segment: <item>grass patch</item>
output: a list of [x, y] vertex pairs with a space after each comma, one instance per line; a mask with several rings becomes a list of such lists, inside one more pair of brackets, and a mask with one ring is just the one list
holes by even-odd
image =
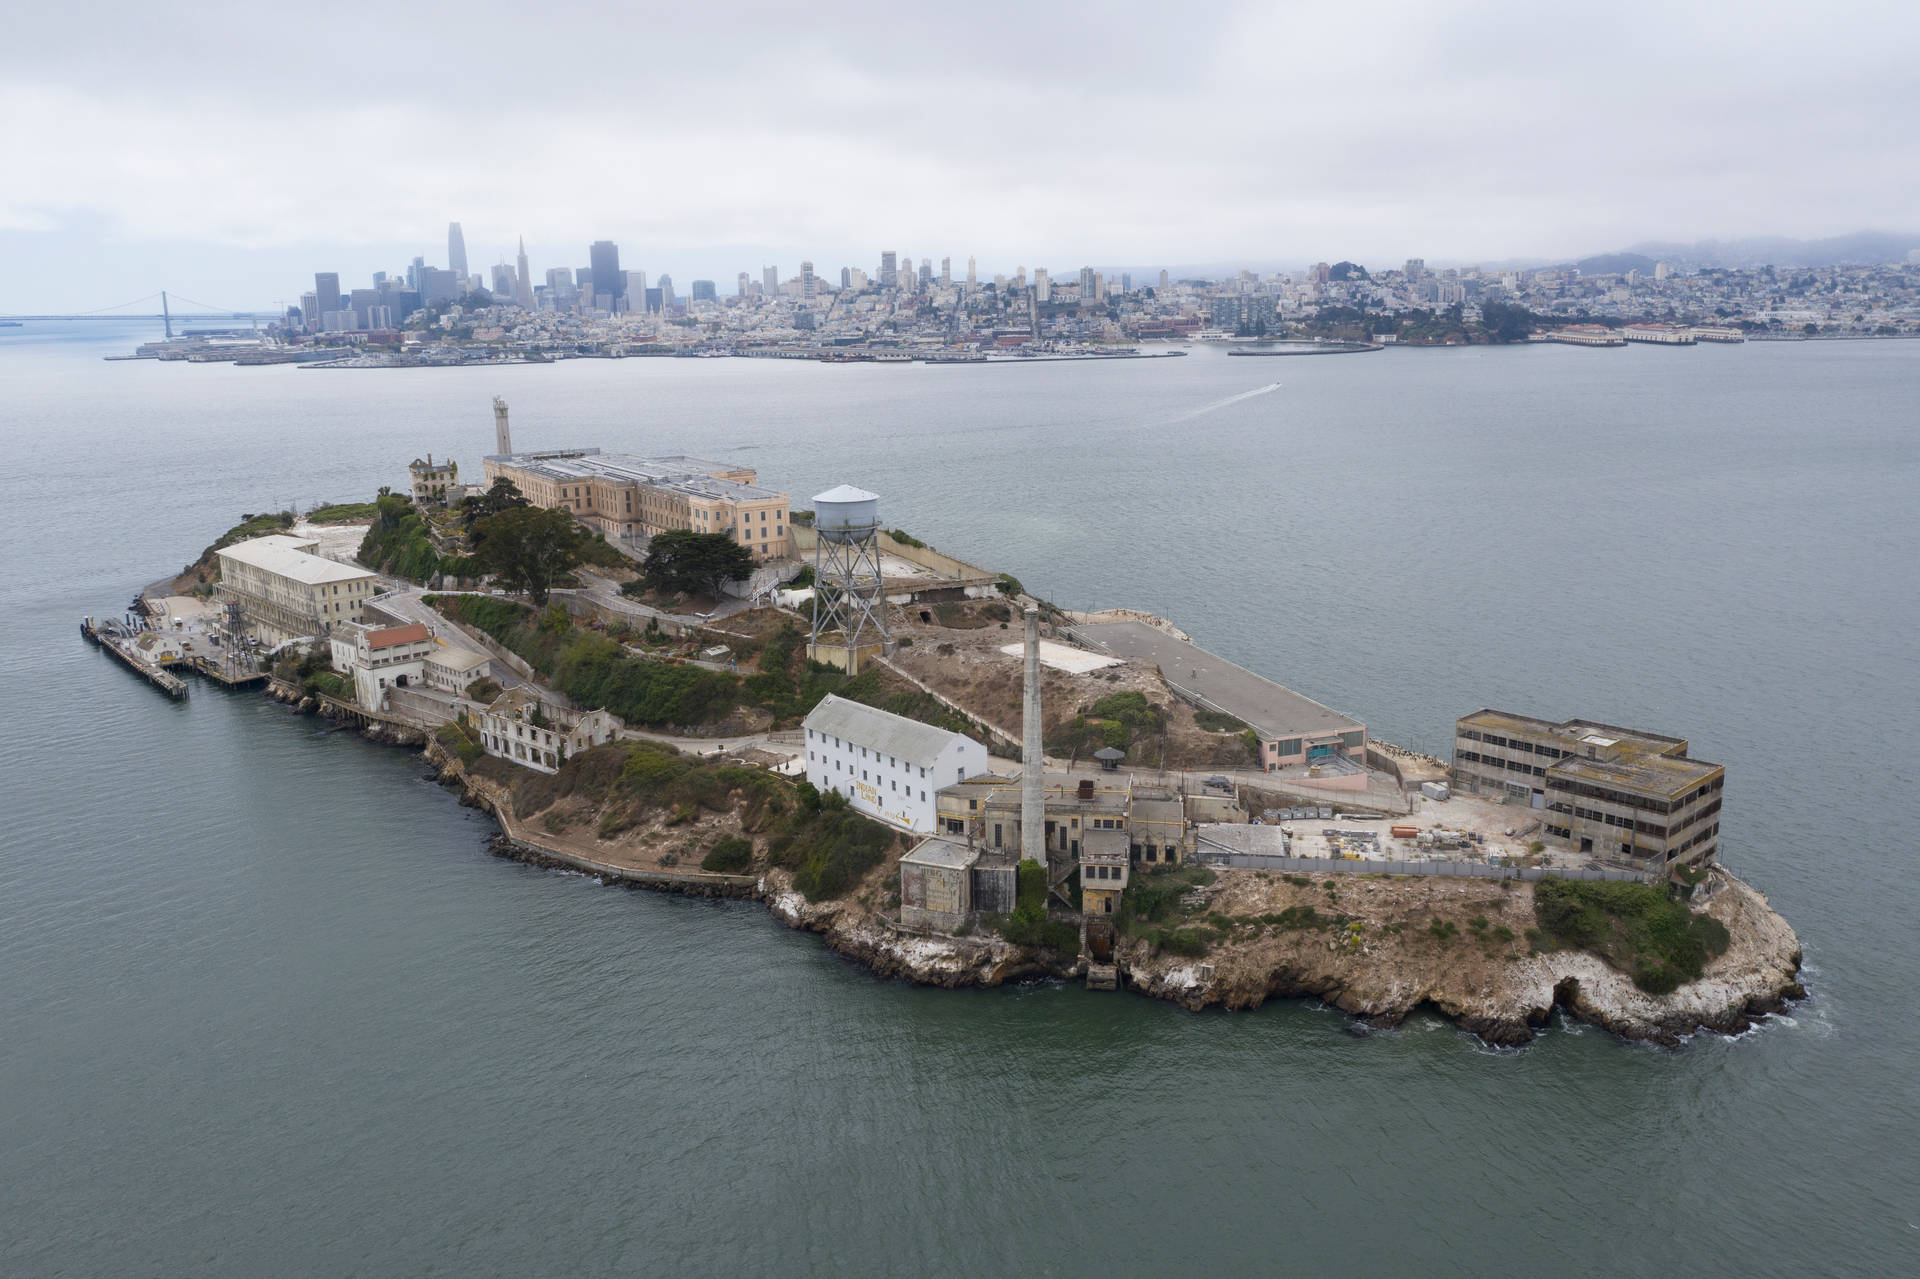
[[1593, 953], [1615, 968], [1630, 975], [1638, 988], [1652, 994], [1668, 994], [1681, 984], [1699, 978], [1709, 960], [1725, 952], [1730, 940], [1725, 926], [1711, 916], [1696, 914], [1652, 885], [1627, 882], [1587, 882], [1544, 878], [1534, 888], [1535, 915], [1543, 935], [1558, 945]]
[[484, 748], [463, 722], [449, 722], [439, 727], [435, 732], [436, 738], [466, 766], [472, 766], [484, 753]]
[[1239, 733], [1247, 731], [1249, 726], [1239, 718], [1226, 713], [1205, 709], [1195, 710], [1195, 723], [1203, 730], [1221, 733]]
[[370, 522], [378, 518], [380, 512], [376, 502], [360, 502], [356, 503], [325, 503], [311, 509], [305, 518], [311, 523], [353, 523]]

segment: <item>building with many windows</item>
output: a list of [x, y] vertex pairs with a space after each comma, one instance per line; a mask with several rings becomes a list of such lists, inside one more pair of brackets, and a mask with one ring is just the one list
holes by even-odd
[[1452, 775], [1456, 786], [1471, 793], [1495, 795], [1542, 811], [1545, 832], [1551, 839], [1599, 857], [1620, 859], [1651, 871], [1702, 868], [1717, 858], [1724, 767], [1690, 758], [1685, 740], [1579, 719], [1557, 723], [1485, 708], [1457, 721]]
[[807, 780], [822, 792], [832, 790], [846, 797], [855, 811], [915, 833], [933, 833], [936, 822], [936, 795], [943, 787], [987, 771], [987, 749], [972, 738], [830, 694], [804, 720]]
[[377, 589], [377, 576], [368, 570], [330, 560], [314, 553], [320, 542], [286, 534], [275, 534], [236, 543], [215, 551], [221, 572], [215, 591], [222, 600], [239, 604], [245, 625], [267, 644], [294, 638], [327, 635], [339, 622], [361, 622], [363, 604]]
[[759, 559], [782, 558], [790, 553], [788, 495], [756, 486], [754, 469], [683, 456], [645, 458], [591, 448], [487, 456], [482, 462], [487, 482], [508, 478], [531, 503], [542, 507], [563, 509], [612, 538], [648, 537], [671, 529], [727, 535], [745, 546]]
[[484, 751], [540, 772], [554, 773], [568, 757], [617, 738], [620, 724], [610, 712], [600, 709], [582, 714], [564, 711], [542, 702], [531, 689], [521, 686], [503, 692], [477, 716], [477, 728]]

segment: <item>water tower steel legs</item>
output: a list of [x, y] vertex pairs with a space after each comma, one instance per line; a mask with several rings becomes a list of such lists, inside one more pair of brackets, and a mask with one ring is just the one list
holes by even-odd
[[885, 601], [877, 530], [869, 530], [865, 536], [840, 542], [821, 536], [816, 544], [811, 651], [818, 651], [824, 638], [838, 632], [843, 638], [846, 655], [846, 669], [850, 674], [858, 672], [861, 650], [874, 646], [884, 651], [889, 639], [885, 619]]
[[1023, 714], [1022, 829], [1022, 859], [1035, 861], [1044, 866], [1048, 861], [1044, 826], [1043, 735], [1039, 649], [1039, 615], [1036, 606], [1029, 605], [1025, 610], [1025, 658]]

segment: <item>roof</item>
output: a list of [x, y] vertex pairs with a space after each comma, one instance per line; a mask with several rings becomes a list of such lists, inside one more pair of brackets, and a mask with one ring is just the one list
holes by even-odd
[[970, 737], [828, 694], [805, 719], [804, 727], [918, 765], [932, 765], [953, 742], [973, 742]]
[[1280, 855], [1287, 854], [1286, 837], [1280, 825], [1258, 825], [1234, 823], [1216, 823], [1202, 825], [1196, 829], [1196, 842], [1238, 853]]
[[239, 542], [218, 550], [216, 555], [307, 585], [312, 585], [374, 578], [375, 574], [368, 570], [339, 563], [310, 553], [309, 549], [318, 545], [318, 541], [282, 534], [274, 534]]
[[1723, 766], [1704, 761], [1654, 754], [1632, 754], [1609, 760], [1586, 759], [1580, 756], [1564, 757], [1546, 770], [1549, 787], [1555, 779], [1575, 780], [1601, 786], [1622, 787], [1665, 798], [1678, 797], [1721, 771]]
[[694, 496], [736, 501], [755, 501], [785, 498], [784, 493], [721, 477], [751, 471], [750, 467], [732, 466], [690, 457], [647, 458], [628, 454], [611, 454], [591, 449], [555, 454], [517, 454], [489, 456], [488, 461], [563, 482], [596, 479], [665, 487]]
[[925, 839], [901, 859], [901, 865], [914, 865], [950, 869], [971, 869], [980, 852], [959, 842], [938, 836]]
[[1168, 683], [1197, 695], [1249, 724], [1264, 739], [1360, 731], [1362, 723], [1188, 642], [1140, 622], [1120, 621], [1075, 625], [1073, 634], [1120, 656], [1151, 661], [1159, 665]]
[[1508, 732], [1531, 733], [1570, 742], [1592, 742], [1599, 745], [1619, 746], [1629, 751], [1657, 754], [1684, 755], [1688, 744], [1685, 739], [1584, 719], [1556, 722], [1490, 708], [1484, 708], [1459, 719], [1457, 727], [1470, 725], [1478, 729], [1494, 728]]
[[813, 500], [817, 503], [851, 503], [878, 500], [878, 495], [847, 484], [843, 484], [815, 496]]
[[409, 625], [368, 631], [367, 640], [369, 648], [378, 650], [403, 644], [428, 642], [432, 638], [425, 625], [417, 622]]
[[454, 671], [471, 670], [487, 664], [491, 660], [487, 655], [462, 648], [448, 646], [441, 648], [428, 656], [428, 662]]

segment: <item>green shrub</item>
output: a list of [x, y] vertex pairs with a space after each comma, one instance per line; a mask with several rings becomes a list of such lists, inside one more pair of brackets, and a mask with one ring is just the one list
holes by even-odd
[[735, 874], [744, 873], [750, 870], [753, 862], [753, 844], [742, 837], [726, 836], [717, 841], [701, 862], [701, 869], [708, 871]]
[[1458, 934], [1458, 930], [1453, 921], [1435, 917], [1430, 920], [1428, 931], [1430, 936], [1439, 941], [1448, 941]]
[[1723, 924], [1706, 914], [1697, 914], [1652, 885], [1632, 882], [1588, 882], [1545, 878], [1534, 886], [1534, 907], [1542, 935], [1560, 945], [1593, 952], [1615, 968], [1629, 974], [1640, 989], [1661, 995], [1701, 976], [1708, 961], [1724, 952], [1731, 941]]
[[1168, 953], [1184, 957], [1197, 958], [1205, 956], [1211, 948], [1211, 939], [1204, 931], [1189, 929], [1167, 931], [1160, 935], [1158, 943], [1161, 949]]

